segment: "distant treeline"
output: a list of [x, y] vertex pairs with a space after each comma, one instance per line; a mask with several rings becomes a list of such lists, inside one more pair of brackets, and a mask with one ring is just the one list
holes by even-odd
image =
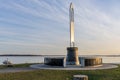
[[[0, 56], [41, 56], [45, 57], [54, 56], [59, 56], [57, 57], [62, 56], [67, 56], [65, 55], [44, 55], [32, 54], [0, 54]], [[79, 55], [79, 57], [120, 57], [120, 55]]]
[[41, 56], [43, 55], [38, 55], [26, 54], [1, 54], [0, 56]]

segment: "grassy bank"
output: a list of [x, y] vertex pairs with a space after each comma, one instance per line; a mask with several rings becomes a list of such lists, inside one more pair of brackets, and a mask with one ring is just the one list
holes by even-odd
[[[14, 64], [10, 67], [13, 68], [19, 68], [28, 67], [33, 64], [38, 64], [36, 63], [25, 63], [23, 64]], [[0, 65], [0, 69], [11, 68], [6, 65]]]
[[72, 76], [75, 74], [84, 74], [89, 76], [89, 80], [120, 80], [120, 64], [119, 67], [115, 69], [104, 70], [100, 70], [86, 71], [78, 71], [80, 70], [76, 71], [74, 70], [70, 71], [66, 71], [62, 70], [63, 71], [59, 70], [39, 70], [27, 72], [23, 72], [9, 73], [0, 74], [0, 80], [72, 80]]

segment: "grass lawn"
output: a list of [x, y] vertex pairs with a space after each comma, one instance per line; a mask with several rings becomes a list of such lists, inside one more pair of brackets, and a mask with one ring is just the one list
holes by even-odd
[[64, 70], [38, 70], [26, 72], [22, 72], [8, 73], [4, 73], [0, 74], [0, 80], [72, 80], [72, 76], [76, 74], [81, 74], [88, 75], [89, 79], [90, 80], [120, 80], [120, 64], [119, 67], [115, 69], [103, 70], [98, 70], [86, 71], [72, 70], [73, 71], [69, 70], [68, 71]]
[[[36, 63], [25, 63], [23, 64], [14, 64], [10, 67], [13, 68], [19, 68], [28, 67], [33, 64], [38, 64]], [[6, 65], [0, 65], [0, 69], [11, 68]]]

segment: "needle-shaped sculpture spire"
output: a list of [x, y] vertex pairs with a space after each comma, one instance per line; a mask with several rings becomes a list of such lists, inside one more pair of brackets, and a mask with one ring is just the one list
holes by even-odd
[[70, 47], [74, 47], [75, 46], [74, 37], [74, 10], [73, 5], [74, 4], [70, 3], [69, 13], [70, 23]]

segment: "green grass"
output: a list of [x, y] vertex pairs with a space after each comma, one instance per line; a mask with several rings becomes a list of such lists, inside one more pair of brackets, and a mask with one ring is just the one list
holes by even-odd
[[84, 71], [74, 70], [70, 71], [69, 69], [68, 71], [62, 70], [38, 70], [26, 72], [20, 72], [10, 73], [6, 73], [0, 74], [0, 80], [72, 80], [72, 76], [76, 74], [79, 74], [88, 75], [89, 79], [90, 80], [120, 80], [120, 64], [119, 67], [115, 69], [101, 70]]
[[[11, 68], [17, 68], [29, 67], [31, 64], [38, 64], [36, 63], [25, 63], [21, 64], [13, 64]], [[11, 67], [9, 67], [6, 65], [0, 65], [0, 69], [10, 68]]]
[[21, 67], [19, 68], [24, 67], [28, 67], [33, 64], [38, 64], [36, 63], [25, 63], [23, 64], [14, 64], [13, 67], [17, 68]]

